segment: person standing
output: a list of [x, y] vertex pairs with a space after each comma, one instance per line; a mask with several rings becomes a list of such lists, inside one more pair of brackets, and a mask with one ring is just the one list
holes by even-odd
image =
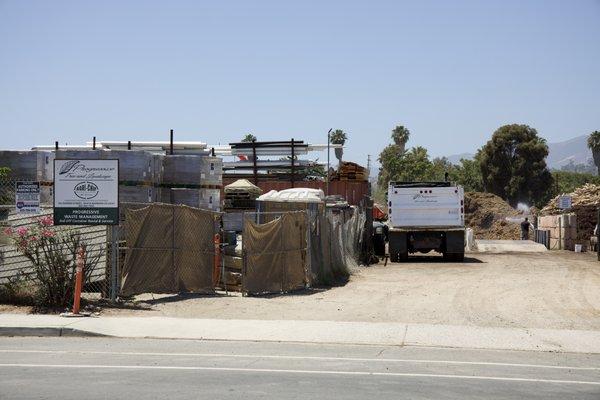
[[529, 230], [531, 225], [527, 217], [526, 217], [522, 223], [521, 221], [521, 240], [529, 240]]

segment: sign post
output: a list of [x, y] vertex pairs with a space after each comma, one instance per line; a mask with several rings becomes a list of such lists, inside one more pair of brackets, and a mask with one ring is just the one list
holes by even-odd
[[119, 167], [118, 160], [71, 160], [55, 159], [54, 164], [54, 225], [118, 225], [119, 220], [118, 175]]
[[40, 211], [40, 186], [39, 182], [27, 181], [17, 181], [15, 184], [15, 206], [18, 213], [34, 213], [38, 214]]

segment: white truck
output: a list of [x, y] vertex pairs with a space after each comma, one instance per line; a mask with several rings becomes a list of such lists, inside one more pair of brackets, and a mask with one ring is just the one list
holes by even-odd
[[443, 254], [444, 259], [454, 261], [462, 261], [464, 257], [464, 237], [465, 233], [464, 218], [464, 189], [460, 186], [454, 186], [449, 182], [390, 182], [388, 192], [389, 255], [392, 262], [407, 261], [409, 253], [436, 251]]

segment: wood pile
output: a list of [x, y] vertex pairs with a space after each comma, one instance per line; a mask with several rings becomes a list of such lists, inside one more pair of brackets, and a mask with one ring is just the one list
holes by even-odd
[[368, 181], [368, 173], [367, 169], [355, 163], [342, 161], [337, 171], [332, 174], [331, 180], [350, 181]]
[[588, 241], [593, 234], [595, 226], [598, 222], [597, 217], [598, 208], [600, 205], [600, 185], [590, 184], [588, 183], [578, 188], [573, 192], [569, 194], [572, 198], [572, 208], [568, 210], [562, 210], [558, 208], [558, 196], [551, 200], [541, 211], [541, 215], [553, 215], [560, 214], [567, 212], [576, 214], [577, 218], [577, 241]]

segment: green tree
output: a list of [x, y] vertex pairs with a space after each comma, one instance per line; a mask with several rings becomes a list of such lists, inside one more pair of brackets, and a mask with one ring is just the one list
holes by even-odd
[[244, 138], [240, 141], [245, 143], [248, 142], [252, 142], [257, 140], [256, 136], [250, 133], [249, 133], [244, 136]]
[[412, 148], [399, 156], [398, 153], [397, 145], [393, 144], [387, 146], [381, 153], [379, 157], [379, 161], [381, 165], [378, 180], [378, 185], [387, 189], [387, 187], [390, 181], [400, 181], [415, 182], [432, 180], [432, 176], [436, 175], [434, 164], [430, 161], [426, 149], [422, 147]]
[[464, 187], [465, 192], [478, 192], [483, 191], [483, 185], [479, 161], [477, 158], [473, 160], [465, 159], [460, 159], [460, 164], [452, 166], [449, 170], [450, 180]]
[[392, 138], [396, 146], [398, 146], [398, 152], [403, 153], [406, 148], [406, 144], [410, 137], [410, 131], [403, 126], [400, 125], [395, 127], [392, 131]]
[[556, 195], [573, 192], [577, 188], [582, 186], [588, 183], [592, 183], [597, 185], [600, 184], [600, 176], [595, 175], [588, 173], [581, 173], [569, 171], [552, 171], [552, 174], [554, 182], [552, 193]]
[[539, 137], [536, 130], [526, 125], [513, 124], [503, 126], [496, 130], [491, 138], [478, 153], [484, 189], [501, 197], [514, 206], [519, 202], [540, 206], [546, 202], [551, 194], [552, 177], [546, 165], [545, 159], [548, 154], [548, 148], [544, 139]]
[[593, 131], [589, 136], [587, 142], [588, 146], [592, 152], [594, 163], [598, 171], [599, 176], [600, 174], [600, 131]]
[[426, 176], [426, 180], [431, 181], [444, 181], [446, 177], [446, 173], [448, 173], [449, 181], [452, 174], [452, 172], [455, 167], [446, 157], [437, 157], [432, 160], [431, 167]]
[[[337, 129], [330, 135], [330, 142], [333, 144], [339, 144], [344, 145], [347, 139], [347, 135], [343, 130]], [[343, 154], [343, 148], [336, 148], [335, 151], [335, 155], [339, 162], [341, 163]]]

